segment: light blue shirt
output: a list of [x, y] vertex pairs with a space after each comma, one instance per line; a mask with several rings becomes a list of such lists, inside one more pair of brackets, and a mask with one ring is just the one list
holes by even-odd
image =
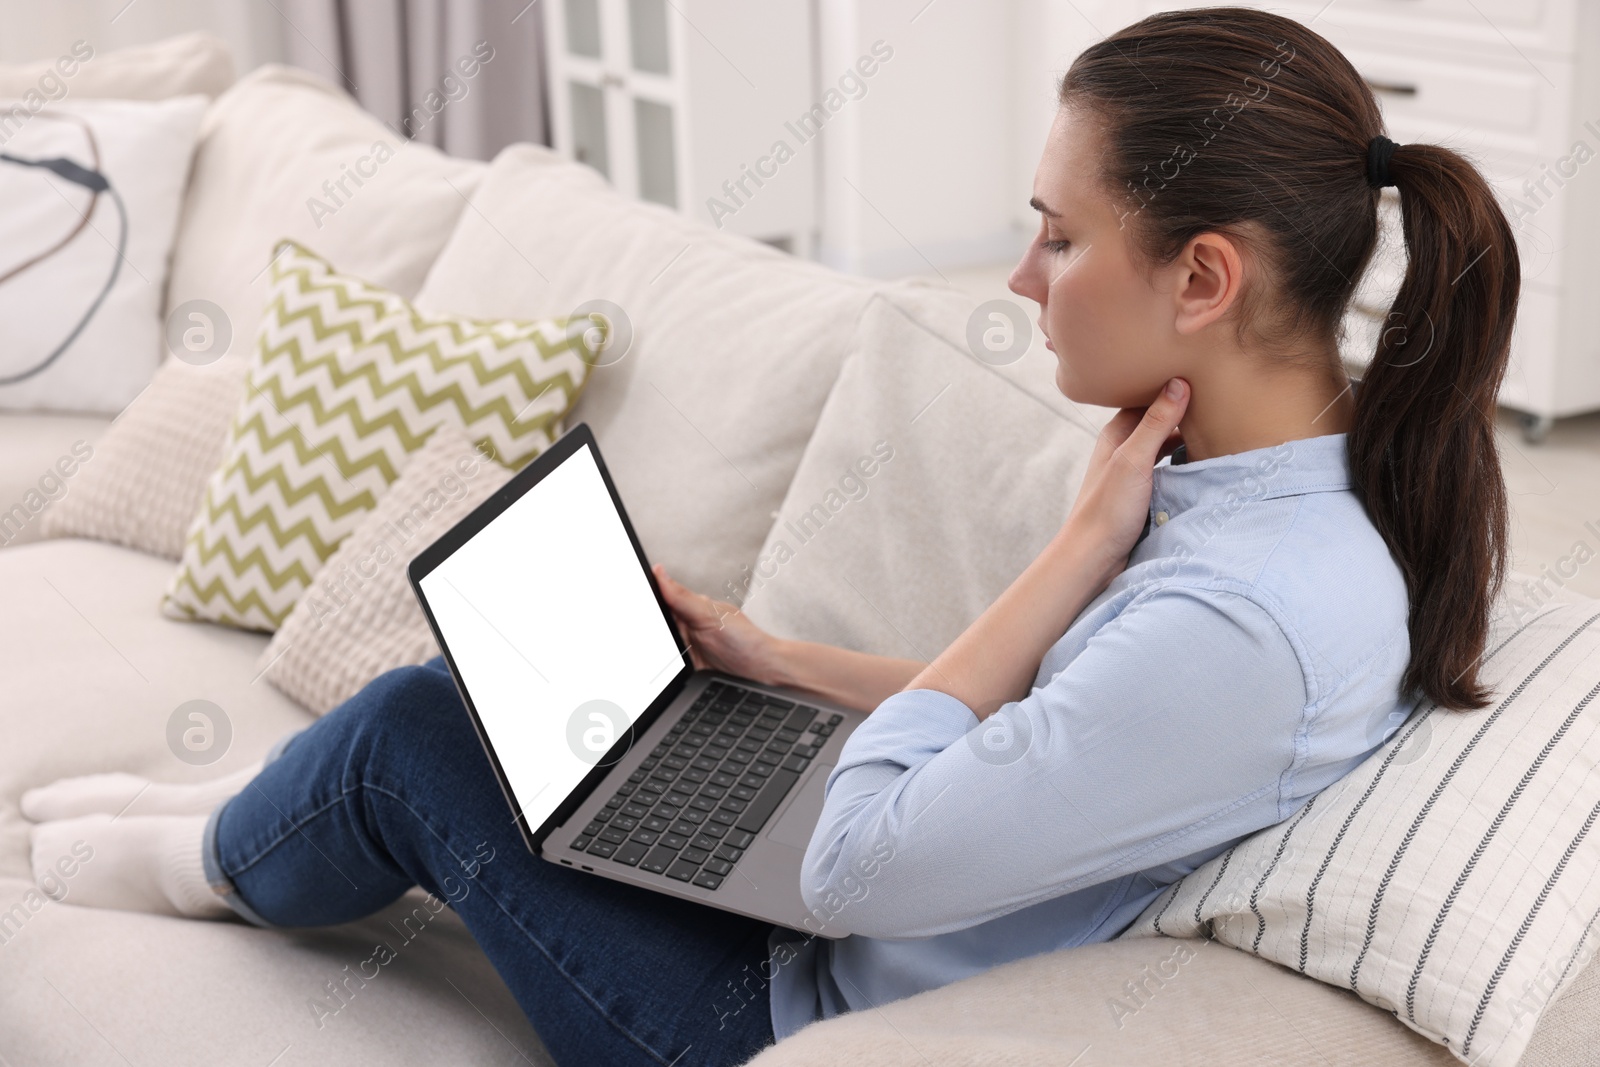
[[815, 1019], [878, 1006], [1031, 955], [1116, 937], [1169, 885], [1246, 836], [1283, 820], [1366, 758], [1416, 703], [1399, 691], [1409, 654], [1407, 593], [1400, 569], [1351, 488], [1344, 433], [1240, 453], [1154, 467], [1149, 523], [1125, 570], [1089, 604], [1045, 656], [1029, 693], [982, 722], [957, 698], [932, 690], [905, 691], [886, 699], [850, 737], [827, 781], [825, 806], [804, 858], [801, 893], [814, 914], [848, 936], [834, 942], [775, 929], [770, 1004], [775, 1035], [781, 1039]]

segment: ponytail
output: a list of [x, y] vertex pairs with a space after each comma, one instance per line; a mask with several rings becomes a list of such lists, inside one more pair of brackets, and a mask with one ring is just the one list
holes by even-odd
[[1496, 400], [1506, 369], [1520, 286], [1520, 265], [1512, 231], [1487, 182], [1468, 160], [1444, 147], [1407, 143], [1393, 153], [1388, 170], [1399, 191], [1408, 265], [1371, 363], [1357, 391], [1348, 448], [1354, 486], [1404, 574], [1409, 593], [1411, 658], [1402, 684], [1446, 709], [1483, 708], [1491, 695], [1477, 673], [1487, 638], [1492, 603], [1503, 582], [1508, 544], [1508, 512], [1495, 435]]

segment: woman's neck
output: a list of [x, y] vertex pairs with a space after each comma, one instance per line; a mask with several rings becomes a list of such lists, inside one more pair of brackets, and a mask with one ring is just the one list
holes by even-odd
[[1194, 392], [1180, 426], [1189, 462], [1274, 446], [1283, 442], [1349, 431], [1354, 415], [1354, 397], [1347, 378], [1336, 358], [1320, 367], [1284, 366], [1265, 370], [1257, 361], [1217, 360], [1189, 382]]

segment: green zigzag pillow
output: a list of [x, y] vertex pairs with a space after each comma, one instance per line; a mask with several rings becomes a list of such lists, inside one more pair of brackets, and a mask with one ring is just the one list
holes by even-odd
[[452, 424], [506, 466], [517, 470], [557, 439], [590, 371], [582, 330], [561, 320], [487, 321], [424, 313], [397, 295], [336, 271], [326, 260], [287, 240], [275, 250], [270, 297], [259, 330], [245, 397], [231, 424], [224, 461], [211, 478], [161, 608], [168, 615], [266, 631], [277, 630], [317, 571], [399, 475], [408, 458], [439, 425]]

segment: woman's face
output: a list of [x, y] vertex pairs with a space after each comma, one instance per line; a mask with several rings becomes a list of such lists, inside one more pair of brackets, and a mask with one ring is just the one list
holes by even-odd
[[1170, 272], [1159, 272], [1150, 280], [1135, 269], [1130, 243], [1131, 233], [1120, 216], [1125, 209], [1101, 192], [1097, 170], [1102, 157], [1101, 136], [1090, 113], [1074, 108], [1059, 109], [1035, 175], [1032, 205], [1041, 213], [1040, 229], [1008, 281], [1012, 291], [1041, 305], [1039, 324], [1057, 360], [1056, 384], [1062, 393], [1075, 402], [1113, 407], [1144, 407], [1154, 399], [1168, 378], [1185, 373], [1178, 350]]

